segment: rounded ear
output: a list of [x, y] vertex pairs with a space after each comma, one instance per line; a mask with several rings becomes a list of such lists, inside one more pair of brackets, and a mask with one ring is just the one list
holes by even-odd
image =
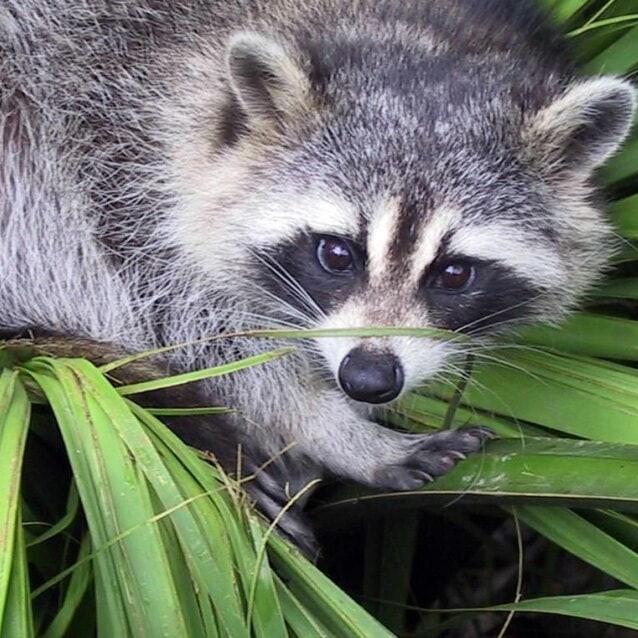
[[563, 170], [588, 174], [607, 160], [620, 146], [629, 132], [636, 104], [636, 90], [628, 81], [612, 77], [600, 77], [580, 81], [568, 87], [562, 95], [535, 115], [526, 131], [525, 140], [535, 164], [550, 174], [560, 174]]
[[294, 58], [286, 51], [284, 47], [273, 39], [253, 32], [240, 32], [233, 35], [228, 45], [227, 65], [230, 84], [239, 103], [247, 115], [249, 125], [260, 127], [270, 127], [278, 125], [308, 110], [310, 101], [310, 82], [308, 76]]

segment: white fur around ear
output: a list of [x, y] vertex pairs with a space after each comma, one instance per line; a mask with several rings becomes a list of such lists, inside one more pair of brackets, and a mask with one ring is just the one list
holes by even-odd
[[280, 123], [303, 112], [307, 108], [310, 92], [309, 78], [294, 58], [286, 51], [284, 47], [273, 39], [253, 32], [239, 32], [232, 37], [229, 43], [227, 60], [230, 83], [241, 106], [247, 114], [249, 123], [255, 126], [267, 126]]
[[619, 148], [629, 132], [636, 104], [636, 90], [628, 81], [612, 77], [600, 77], [580, 81], [568, 87], [565, 92], [552, 103], [537, 113], [527, 131], [526, 141], [536, 163], [550, 172], [563, 169], [573, 172], [589, 173], [602, 164]]

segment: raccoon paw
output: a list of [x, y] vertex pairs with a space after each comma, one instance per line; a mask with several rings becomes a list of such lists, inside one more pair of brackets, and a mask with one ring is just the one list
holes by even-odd
[[470, 427], [440, 431], [432, 434], [406, 437], [406, 455], [400, 462], [385, 465], [375, 471], [371, 484], [375, 488], [401, 491], [417, 489], [432, 481], [437, 477], [449, 472], [459, 460], [465, 459], [467, 455], [479, 450], [486, 439], [494, 437], [492, 431], [483, 427]]
[[267, 469], [259, 469], [250, 480], [242, 484], [249, 495], [253, 499], [258, 510], [271, 522], [277, 519], [277, 530], [295, 545], [310, 560], [316, 559], [318, 555], [318, 544], [314, 534], [307, 522], [302, 510], [302, 505], [294, 504], [282, 513], [282, 511], [290, 499], [282, 485]]

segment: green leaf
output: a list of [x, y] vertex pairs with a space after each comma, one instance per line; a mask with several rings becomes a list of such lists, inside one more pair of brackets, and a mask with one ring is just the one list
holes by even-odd
[[280, 538], [273, 536], [269, 544], [273, 562], [278, 574], [281, 578], [290, 580], [289, 585], [290, 591], [305, 608], [330, 632], [326, 634], [332, 638], [389, 638], [393, 635], [353, 601], [310, 563], [302, 559], [298, 552], [290, 549]]
[[73, 568], [68, 587], [56, 615], [49, 625], [46, 631], [42, 634], [42, 638], [63, 638], [68, 635], [68, 630], [90, 586], [93, 574], [91, 562], [87, 560], [90, 553], [90, 535], [85, 535], [78, 556], [78, 564]]
[[638, 40], [638, 27], [632, 27], [621, 35], [615, 42], [594, 58], [584, 65], [583, 71], [592, 74], [622, 74], [627, 73], [634, 69], [638, 64], [638, 51], [635, 44]]
[[25, 369], [38, 384], [51, 404], [67, 447], [76, 482], [95, 548], [95, 572], [112, 628], [118, 636], [154, 635], [160, 636], [186, 635], [187, 624], [184, 620], [160, 534], [154, 521], [154, 511], [148, 486], [113, 425], [117, 424], [122, 429], [139, 426], [113, 388], [88, 362], [56, 360], [40, 358], [25, 365]]
[[633, 195], [614, 202], [609, 208], [610, 218], [616, 229], [623, 237], [630, 238], [638, 238], [638, 195]]
[[[635, 177], [638, 173], [638, 137], [633, 137], [627, 142], [622, 151], [613, 157], [600, 172], [605, 182], [611, 186], [615, 185]], [[638, 33], [638, 27], [631, 31], [635, 31], [628, 43], [635, 48], [636, 36]], [[612, 71], [605, 71], [608, 73], [614, 72]]]
[[369, 493], [357, 485], [343, 489], [338, 500], [316, 508], [315, 516], [328, 517], [343, 526], [367, 514], [377, 515], [394, 510], [449, 505], [459, 502], [464, 505], [475, 504], [523, 505], [527, 504], [561, 506], [577, 508], [610, 508], [638, 513], [638, 446], [553, 438], [526, 438], [522, 440], [507, 439], [488, 442], [483, 451], [458, 464], [455, 469], [420, 490], [398, 493]]
[[579, 313], [574, 315], [559, 328], [539, 325], [520, 331], [520, 340], [527, 344], [540, 346], [563, 352], [581, 355], [633, 361], [638, 360], [638, 322], [630, 320], [611, 316]]
[[588, 4], [588, 0], [543, 0], [542, 4], [546, 5], [548, 9], [550, 9], [557, 22], [565, 22], [570, 19], [571, 19]]
[[327, 638], [331, 635], [327, 629], [317, 621], [317, 619], [310, 615], [306, 609], [290, 592], [277, 576], [275, 582], [277, 589], [278, 597], [288, 624], [292, 631], [293, 635], [299, 638]]
[[377, 567], [376, 573], [378, 577], [376, 598], [380, 601], [376, 617], [386, 626], [398, 635], [405, 630], [405, 607], [409, 602], [411, 569], [413, 562], [420, 517], [418, 512], [412, 511], [407, 511], [394, 514], [383, 519], [382, 526], [382, 543], [380, 555], [372, 557], [372, 561]]
[[[30, 586], [24, 535], [18, 525], [15, 531], [15, 541], [13, 547], [11, 577], [2, 617], [2, 627], [0, 633], [1, 638], [28, 638], [35, 637], [35, 631], [30, 596]], [[18, 515], [17, 523], [21, 522]]]
[[560, 508], [543, 508], [520, 506], [514, 511], [517, 517], [563, 548], [633, 588], [638, 590], [638, 554], [574, 512]]
[[521, 612], [533, 612], [566, 615], [603, 622], [638, 630], [638, 591], [632, 590], [615, 590], [601, 593], [569, 596], [558, 596], [526, 600], [516, 603], [501, 605], [491, 608], [493, 610], [511, 610]]
[[[580, 437], [603, 441], [638, 444], [638, 387], [636, 371], [616, 364], [539, 351], [515, 349], [501, 352], [494, 362], [477, 365], [462, 401], [469, 406], [518, 420], [525, 421]], [[427, 390], [447, 400], [452, 394], [451, 386], [433, 383]]]
[[233, 373], [253, 366], [263, 364], [281, 357], [292, 352], [294, 348], [281, 348], [227, 364], [180, 374], [165, 378], [121, 386], [117, 389], [122, 396], [167, 388]]
[[25, 390], [19, 381], [17, 373], [5, 369], [0, 372], [0, 467], [2, 471], [0, 477], [0, 636], [5, 637], [33, 635], [33, 631], [26, 564], [26, 552], [19, 508], [21, 474], [26, 437], [28, 430], [30, 414], [30, 407]]
[[634, 277], [612, 280], [595, 290], [592, 294], [597, 297], [610, 298], [627, 299], [638, 300], [638, 278], [632, 278]]
[[[242, 627], [236, 626], [230, 636], [247, 634], [251, 620], [256, 626], [257, 636], [268, 623], [256, 613], [250, 618], [245, 617], [244, 606], [238, 587], [243, 591], [245, 600], [249, 599], [257, 562], [253, 544], [247, 533], [239, 526], [240, 516], [235, 505], [230, 501], [227, 489], [200, 460], [162, 424], [140, 407], [131, 404], [131, 408], [149, 430], [153, 438], [153, 444], [158, 449], [171, 473], [174, 483], [181, 490], [174, 494], [171, 483], [161, 484], [162, 489], [158, 489], [158, 496], [167, 510], [172, 510], [170, 516], [187, 558], [190, 569], [199, 589], [209, 595], [214, 609], [223, 616], [228, 614], [231, 600], [235, 611], [242, 623]], [[178, 507], [182, 502], [189, 507]]]

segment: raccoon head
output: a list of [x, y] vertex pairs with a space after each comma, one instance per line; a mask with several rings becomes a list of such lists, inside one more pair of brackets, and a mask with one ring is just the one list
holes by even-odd
[[[592, 174], [619, 146], [628, 132], [635, 103], [633, 86], [618, 78], [579, 79], [532, 61], [522, 63], [495, 56], [471, 61], [417, 44], [409, 50], [371, 41], [344, 41], [329, 48], [296, 46], [246, 32], [231, 38], [228, 53], [228, 95], [219, 124], [221, 140], [213, 159], [201, 174], [186, 243], [212, 277], [227, 282], [259, 312], [299, 325], [323, 328], [432, 327], [473, 334], [490, 334], [522, 321], [555, 321], [564, 315], [598, 275], [611, 250], [610, 233], [592, 187]], [[354, 400], [373, 404], [391, 401], [408, 389], [440, 372], [457, 348], [452, 343], [404, 336], [318, 338], [314, 346], [342, 390]]]

